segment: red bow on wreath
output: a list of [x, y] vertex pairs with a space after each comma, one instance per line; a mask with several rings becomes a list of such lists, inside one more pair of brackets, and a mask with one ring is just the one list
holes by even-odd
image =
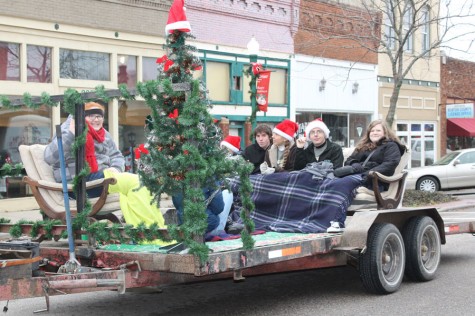
[[178, 109], [174, 109], [173, 112], [169, 113], [168, 117], [172, 119], [175, 119], [176, 124], [177, 123], [177, 119], [179, 114], [178, 111]]
[[162, 57], [157, 58], [156, 63], [159, 64], [164, 64], [164, 71], [168, 71], [170, 67], [170, 66], [174, 64], [174, 61], [169, 59], [168, 59], [167, 55], [163, 55]]
[[140, 144], [137, 148], [134, 149], [135, 159], [140, 159], [141, 154], [149, 154], [149, 151], [146, 149], [144, 144]]

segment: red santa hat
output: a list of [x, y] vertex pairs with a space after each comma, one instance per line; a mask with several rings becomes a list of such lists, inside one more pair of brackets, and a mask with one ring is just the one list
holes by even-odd
[[223, 146], [231, 150], [232, 152], [237, 153], [240, 151], [241, 137], [237, 136], [228, 135], [221, 143], [221, 147], [223, 147]]
[[295, 134], [298, 130], [298, 124], [290, 120], [287, 119], [276, 125], [274, 129], [273, 128], [273, 133], [275, 133], [285, 138], [291, 142], [294, 140], [294, 136]]
[[178, 30], [184, 32], [191, 32], [191, 26], [186, 17], [184, 5], [184, 0], [174, 0], [174, 1], [170, 9], [167, 24], [165, 28], [165, 33], [173, 33], [174, 30]]
[[305, 129], [305, 136], [308, 137], [309, 137], [310, 133], [313, 129], [317, 128], [321, 129], [324, 133], [325, 134], [325, 138], [328, 139], [330, 134], [330, 131], [326, 125], [322, 120], [321, 118], [317, 118], [317, 119], [307, 124], [306, 128]]

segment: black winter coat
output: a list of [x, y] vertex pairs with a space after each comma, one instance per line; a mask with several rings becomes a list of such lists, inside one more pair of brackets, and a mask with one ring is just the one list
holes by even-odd
[[260, 172], [260, 165], [264, 162], [267, 149], [264, 149], [257, 144], [258, 143], [253, 143], [245, 148], [244, 152], [242, 155], [244, 159], [248, 161], [254, 165], [254, 168], [251, 174], [259, 174]]
[[334, 169], [341, 167], [343, 164], [344, 158], [342, 148], [337, 144], [332, 142], [327, 139], [327, 146], [326, 148], [319, 157], [317, 162], [314, 152], [314, 144], [311, 142], [307, 148], [297, 148], [294, 166], [294, 170], [300, 170], [305, 168], [308, 163], [321, 162], [327, 160], [332, 162]]
[[[392, 176], [400, 161], [401, 157], [405, 150], [405, 147], [393, 141], [384, 139], [378, 145], [374, 150], [374, 153], [364, 167], [365, 172], [362, 174], [367, 176], [369, 171], [376, 171], [386, 176]], [[371, 151], [364, 151], [360, 152], [354, 151], [348, 158], [345, 163], [345, 165], [351, 165], [355, 163], [363, 164]], [[387, 189], [388, 185], [383, 185], [384, 189]], [[367, 185], [369, 185], [369, 181], [367, 180]]]

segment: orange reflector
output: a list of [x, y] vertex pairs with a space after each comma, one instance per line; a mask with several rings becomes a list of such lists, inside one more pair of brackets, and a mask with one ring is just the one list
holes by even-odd
[[270, 258], [276, 258], [280, 257], [289, 256], [301, 253], [301, 246], [297, 246], [299, 247], [284, 248], [284, 249], [269, 251], [268, 256]]
[[451, 225], [447, 228], [449, 228], [448, 231], [450, 233], [459, 232], [460, 230], [460, 226], [458, 225]]

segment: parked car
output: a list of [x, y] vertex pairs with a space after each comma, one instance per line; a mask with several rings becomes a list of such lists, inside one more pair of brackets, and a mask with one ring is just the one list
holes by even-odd
[[430, 192], [434, 192], [443, 189], [451, 189], [458, 188], [475, 187], [475, 148], [468, 149], [453, 151], [447, 154], [430, 166], [408, 169], [408, 175], [406, 181], [406, 189], [415, 189]]

